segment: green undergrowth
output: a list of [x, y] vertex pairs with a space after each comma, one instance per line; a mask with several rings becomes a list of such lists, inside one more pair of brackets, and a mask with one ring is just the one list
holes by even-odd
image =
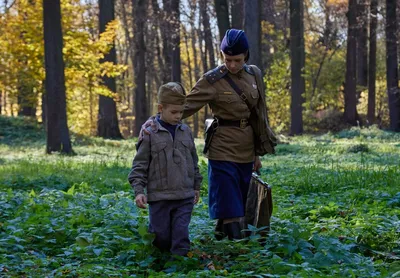
[[45, 155], [45, 134], [41, 127], [23, 118], [15, 119], [0, 117], [0, 277], [245, 277], [400, 277], [400, 135], [375, 128], [356, 128], [335, 134], [309, 135], [287, 138], [282, 136], [276, 155], [263, 157], [262, 178], [270, 183], [273, 189], [274, 209], [271, 230], [268, 237], [261, 242], [257, 236], [241, 241], [216, 241], [213, 237], [213, 221], [208, 218], [207, 193], [207, 161], [201, 154], [202, 140], [196, 140], [200, 157], [200, 168], [204, 178], [201, 202], [195, 207], [190, 228], [192, 249], [187, 258], [172, 258], [151, 246], [152, 235], [147, 233], [148, 211], [135, 208], [132, 191], [126, 179], [135, 151], [135, 140], [109, 140], [72, 136], [75, 156]]

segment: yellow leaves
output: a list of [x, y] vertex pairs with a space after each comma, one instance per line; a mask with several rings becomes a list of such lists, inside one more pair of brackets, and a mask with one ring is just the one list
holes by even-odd
[[327, 3], [327, 5], [337, 6], [346, 5], [347, 7], [348, 3], [348, 0], [328, 0]]
[[127, 70], [128, 67], [125, 65], [118, 65], [114, 64], [111, 62], [103, 62], [101, 65], [100, 69], [101, 73], [100, 75], [103, 76], [112, 77], [116, 77], [123, 73], [123, 72]]
[[[121, 27], [117, 19], [108, 24], [105, 32], [100, 35], [96, 33], [98, 22], [96, 6], [80, 0], [61, 0], [62, 25], [64, 45], [63, 50], [63, 57], [65, 64], [65, 79], [67, 91], [67, 100], [68, 120], [72, 130], [80, 133], [89, 134], [94, 130], [97, 117], [98, 101], [98, 95], [104, 95], [116, 99], [120, 96], [103, 85], [102, 76], [115, 77], [126, 71], [127, 65], [116, 65], [111, 62], [100, 62], [103, 57], [111, 50], [118, 31]], [[45, 77], [43, 31], [43, 18], [42, 1], [36, 1], [20, 0], [15, 2], [9, 12], [0, 16], [0, 89], [6, 90], [9, 97], [17, 96], [19, 81], [33, 87], [33, 98], [40, 98], [39, 92], [44, 91], [42, 81]]]

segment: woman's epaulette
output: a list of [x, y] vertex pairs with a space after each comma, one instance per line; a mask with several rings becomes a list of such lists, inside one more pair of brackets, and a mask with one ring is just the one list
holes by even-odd
[[255, 75], [255, 73], [252, 67], [246, 64], [244, 66], [244, 70], [248, 73], [252, 75]]
[[206, 80], [211, 84], [213, 84], [225, 76], [228, 72], [228, 71], [225, 65], [222, 65], [217, 67], [212, 70], [208, 71], [205, 75]]

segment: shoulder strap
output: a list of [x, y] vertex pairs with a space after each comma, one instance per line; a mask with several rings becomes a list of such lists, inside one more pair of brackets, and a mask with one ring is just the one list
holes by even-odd
[[252, 65], [249, 65], [245, 64], [244, 66], [244, 70], [251, 75], [255, 75], [255, 73]]
[[234, 90], [239, 96], [246, 104], [251, 112], [252, 108], [252, 107], [242, 89], [239, 88], [236, 84], [227, 73], [223, 78], [227, 81]]
[[211, 84], [213, 84], [225, 76], [228, 72], [227, 67], [226, 69], [225, 65], [221, 65], [206, 73], [205, 76], [206, 80]]

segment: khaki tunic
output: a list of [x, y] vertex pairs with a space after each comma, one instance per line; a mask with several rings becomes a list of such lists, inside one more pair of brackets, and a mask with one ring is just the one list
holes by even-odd
[[[226, 120], [233, 120], [248, 119], [250, 115], [250, 111], [248, 107], [226, 80], [222, 78], [211, 85], [203, 75], [191, 91], [187, 96], [185, 109], [183, 118], [189, 117], [206, 105], [209, 104], [214, 115], [219, 118]], [[220, 126], [215, 133], [206, 157], [210, 159], [235, 162], [240, 163], [254, 162], [254, 137], [252, 128], [250, 125], [243, 129], [239, 127], [225, 126]], [[243, 92], [252, 106], [256, 105], [259, 97], [255, 76], [248, 73], [243, 69], [236, 74], [227, 73]]]

